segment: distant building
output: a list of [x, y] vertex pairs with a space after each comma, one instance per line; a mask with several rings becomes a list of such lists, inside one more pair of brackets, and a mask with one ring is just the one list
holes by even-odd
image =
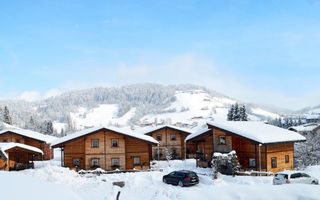
[[163, 126], [155, 127], [148, 130], [144, 130], [144, 134], [152, 137], [159, 142], [160, 145], [158, 149], [158, 147], [153, 147], [152, 150], [152, 155], [153, 159], [166, 159], [166, 155], [167, 156], [171, 155], [172, 159], [184, 159], [185, 157], [185, 141], [186, 137], [192, 133], [191, 130], [178, 127], [170, 125], [165, 125]]

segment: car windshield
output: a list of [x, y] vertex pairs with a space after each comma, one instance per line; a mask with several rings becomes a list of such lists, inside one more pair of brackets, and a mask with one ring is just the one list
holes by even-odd
[[286, 174], [276, 174], [275, 178], [276, 177], [282, 179], [288, 179], [288, 175]]
[[188, 177], [192, 178], [198, 176], [194, 173], [188, 173], [187, 176]]

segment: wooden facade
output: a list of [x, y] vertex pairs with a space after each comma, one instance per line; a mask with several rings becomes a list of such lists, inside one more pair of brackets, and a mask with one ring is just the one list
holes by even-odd
[[191, 133], [177, 129], [173, 127], [166, 126], [161, 128], [160, 128], [147, 133], [145, 134], [152, 137], [159, 142], [159, 147], [155, 147], [157, 146], [152, 147], [152, 158], [156, 160], [158, 159], [158, 150], [159, 152], [159, 159], [163, 160], [167, 158], [165, 157], [171, 154], [173, 157], [173, 159], [184, 159], [186, 154], [185, 153], [185, 141], [186, 137]]
[[40, 156], [41, 155], [39, 155], [33, 159], [37, 160], [48, 160], [53, 159], [54, 154], [53, 153], [53, 149], [51, 149], [50, 144], [49, 144], [44, 141], [33, 138], [27, 137], [23, 135], [21, 135], [15, 132], [9, 130], [1, 134], [0, 135], [0, 142], [10, 142], [19, 143], [35, 147], [43, 151], [44, 154]]
[[73, 168], [89, 170], [99, 168], [106, 170], [111, 170], [118, 169], [122, 170], [137, 169], [150, 169], [151, 151], [151, 146], [156, 144], [148, 141], [126, 135], [104, 128], [98, 130], [59, 144], [53, 145], [53, 148], [61, 148], [63, 155], [63, 165], [70, 168]]
[[294, 169], [294, 142], [273, 143], [267, 144], [261, 144], [259, 147], [259, 143], [255, 141], [241, 136], [237, 134], [214, 126], [208, 125], [211, 130], [200, 135], [187, 141], [187, 148], [190, 149], [190, 154], [201, 152], [202, 157], [197, 158], [201, 160], [208, 163], [209, 166], [213, 153], [213, 152], [228, 153], [233, 150], [235, 150], [240, 164], [244, 170], [260, 170], [260, 161], [261, 163], [261, 171], [266, 171], [277, 172], [285, 170], [290, 170]]

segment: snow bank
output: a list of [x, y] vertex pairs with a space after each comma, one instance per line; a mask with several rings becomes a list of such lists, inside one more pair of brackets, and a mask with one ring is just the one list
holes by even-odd
[[21, 173], [15, 172], [0, 172], [0, 180], [1, 180], [0, 184], [1, 190], [1, 199], [6, 200], [30, 199], [37, 200], [44, 200], [42, 199], [51, 200], [80, 200], [84, 198], [82, 198], [74, 192], [61, 185], [56, 184], [33, 177]]
[[[37, 163], [37, 168], [33, 170], [26, 170], [19, 172], [33, 176], [28, 178], [31, 183], [35, 179], [39, 179], [46, 182], [50, 182], [55, 185], [60, 184], [63, 188], [60, 192], [48, 193], [53, 199], [60, 199], [59, 194], [66, 194], [66, 196], [75, 193], [79, 195], [79, 199], [104, 200], [112, 200], [116, 199], [117, 192], [121, 190], [120, 199], [124, 200], [192, 200], [196, 199], [207, 200], [217, 199], [236, 200], [258, 199], [275, 200], [291, 199], [295, 200], [306, 199], [319, 199], [320, 195], [319, 186], [311, 185], [302, 185], [296, 184], [276, 186], [272, 185], [272, 177], [261, 177], [239, 176], [234, 177], [222, 175], [219, 179], [213, 180], [211, 174], [212, 169], [200, 168], [196, 168], [196, 162], [193, 158], [185, 161], [178, 160], [154, 162], [153, 169], [163, 169], [163, 171], [111, 174], [97, 176], [92, 174], [82, 175], [70, 170], [57, 166], [55, 162], [46, 162], [43, 164]], [[162, 181], [163, 175], [167, 174], [174, 170], [179, 170], [182, 169], [192, 170], [199, 174], [200, 182], [198, 185], [190, 187], [182, 187], [165, 184]], [[310, 167], [305, 170], [316, 176], [320, 176], [320, 166]], [[111, 184], [116, 181], [125, 181], [125, 186], [121, 188]], [[38, 190], [45, 190], [47, 185], [38, 185]], [[67, 199], [74, 199], [72, 196]]]

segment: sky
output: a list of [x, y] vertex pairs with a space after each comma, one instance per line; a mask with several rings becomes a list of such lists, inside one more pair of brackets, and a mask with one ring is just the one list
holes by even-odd
[[0, 1], [0, 99], [24, 99], [29, 101], [41, 99], [59, 94], [66, 91], [97, 87], [106, 87], [148, 82], [164, 84], [176, 84], [189, 83], [202, 85], [221, 93], [246, 102], [275, 105], [281, 107], [296, 110], [308, 106], [320, 105], [320, 0], [270, 0], [266, 1], [236, 0], [148, 0], [144, 1], [124, 0], [83, 1], [79, 0], [49, 0], [31, 1]]

